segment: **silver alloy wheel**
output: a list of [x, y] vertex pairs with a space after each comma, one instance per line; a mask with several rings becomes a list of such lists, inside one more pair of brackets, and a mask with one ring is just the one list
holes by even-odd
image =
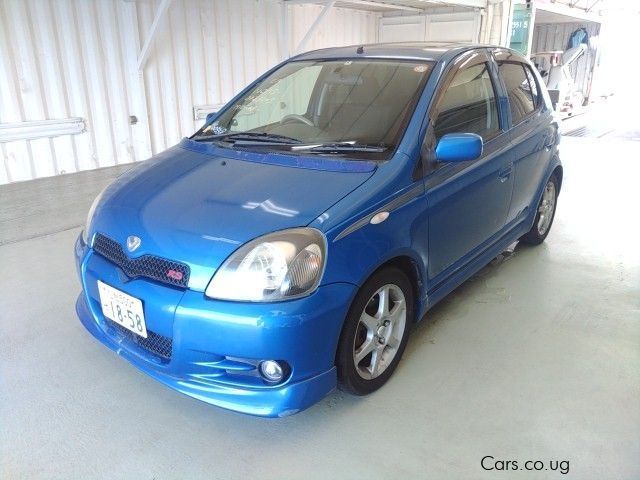
[[550, 226], [554, 213], [556, 201], [556, 189], [554, 181], [549, 180], [545, 187], [540, 205], [538, 209], [539, 215], [537, 226], [538, 235], [542, 236], [546, 233]]
[[354, 340], [353, 351], [353, 357], [356, 370], [360, 377], [367, 380], [371, 380], [381, 375], [392, 362], [398, 351], [405, 330], [407, 314], [405, 295], [398, 286], [393, 284], [387, 284], [377, 290], [367, 303], [360, 317]]

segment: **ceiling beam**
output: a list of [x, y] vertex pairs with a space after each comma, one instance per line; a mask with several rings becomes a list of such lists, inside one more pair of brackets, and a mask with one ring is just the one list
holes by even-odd
[[[431, 6], [460, 6], [478, 8], [486, 8], [488, 0], [421, 0], [425, 7], [408, 6], [401, 3], [394, 3], [393, 0], [384, 1], [370, 0], [339, 0], [340, 5], [349, 8], [347, 4], [356, 5], [369, 6], [373, 8], [377, 8], [393, 10], [402, 10], [422, 13], [423, 11]], [[293, 5], [314, 4], [322, 4], [322, 0], [286, 0], [285, 4]], [[501, 0], [490, 0], [493, 1], [503, 1]]]
[[336, 0], [327, 0], [323, 9], [309, 29], [304, 37], [301, 41], [296, 49], [296, 54], [302, 53], [304, 50], [308, 42], [320, 25], [324, 19], [336, 2]]
[[489, 0], [425, 0], [429, 3], [434, 4], [438, 4], [442, 6], [459, 6], [477, 8], [486, 8]]
[[536, 9], [571, 18], [585, 21], [589, 21], [598, 23], [602, 23], [603, 17], [592, 11], [585, 11], [584, 9], [576, 7], [571, 7], [567, 4], [561, 3], [542, 3], [536, 4]]
[[143, 69], [158, 31], [166, 15], [171, 4], [172, 0], [163, 0], [159, 6], [142, 48], [138, 56], [138, 70], [140, 71]]
[[398, 5], [390, 3], [368, 0], [341, 0], [341, 3], [348, 4], [368, 6], [385, 9], [394, 10], [398, 10], [414, 12], [418, 12], [422, 13], [423, 9], [415, 7], [402, 5]]
[[601, 0], [595, 0], [590, 6], [586, 8], [586, 12], [590, 12]]

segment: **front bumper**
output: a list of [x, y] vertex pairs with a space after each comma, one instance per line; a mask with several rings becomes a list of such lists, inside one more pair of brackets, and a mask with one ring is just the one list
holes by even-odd
[[[83, 290], [76, 303], [76, 311], [83, 324], [93, 336], [144, 372], [168, 386], [187, 395], [224, 408], [253, 415], [276, 417], [294, 414], [317, 402], [336, 387], [335, 351], [344, 319], [356, 289], [354, 285], [343, 283], [322, 286], [314, 294], [301, 299], [276, 303], [249, 303], [216, 301], [206, 298], [202, 292], [176, 289], [143, 279], [128, 279], [117, 267], [87, 248], [79, 237], [75, 247], [76, 262]], [[169, 342], [169, 355], [158, 355], [123, 332], [102, 315], [97, 288], [98, 279], [143, 301], [147, 329], [156, 336]], [[259, 361], [266, 359], [285, 360], [291, 368], [291, 374], [282, 384], [268, 385], [258, 375], [255, 367]]]

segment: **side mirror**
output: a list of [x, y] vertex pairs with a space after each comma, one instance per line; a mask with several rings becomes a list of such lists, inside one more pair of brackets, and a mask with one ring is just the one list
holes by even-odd
[[444, 135], [438, 142], [435, 151], [436, 160], [440, 162], [463, 162], [477, 159], [482, 155], [483, 149], [483, 140], [479, 135], [472, 133], [453, 133]]
[[215, 116], [216, 114], [216, 112], [211, 112], [206, 115], [206, 118], [205, 123], [210, 123]]

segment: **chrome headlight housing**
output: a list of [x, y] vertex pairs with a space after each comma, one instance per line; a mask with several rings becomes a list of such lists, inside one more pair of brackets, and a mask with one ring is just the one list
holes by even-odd
[[96, 209], [103, 195], [107, 188], [106, 186], [96, 197], [91, 205], [87, 215], [85, 226], [82, 232], [82, 238], [85, 244], [88, 244], [88, 233], [90, 226], [92, 220]]
[[268, 234], [251, 241], [234, 252], [215, 273], [205, 291], [206, 296], [214, 299], [255, 302], [267, 302], [293, 299], [308, 295], [315, 291], [320, 283], [326, 262], [326, 238], [320, 231], [312, 228], [294, 228]]

